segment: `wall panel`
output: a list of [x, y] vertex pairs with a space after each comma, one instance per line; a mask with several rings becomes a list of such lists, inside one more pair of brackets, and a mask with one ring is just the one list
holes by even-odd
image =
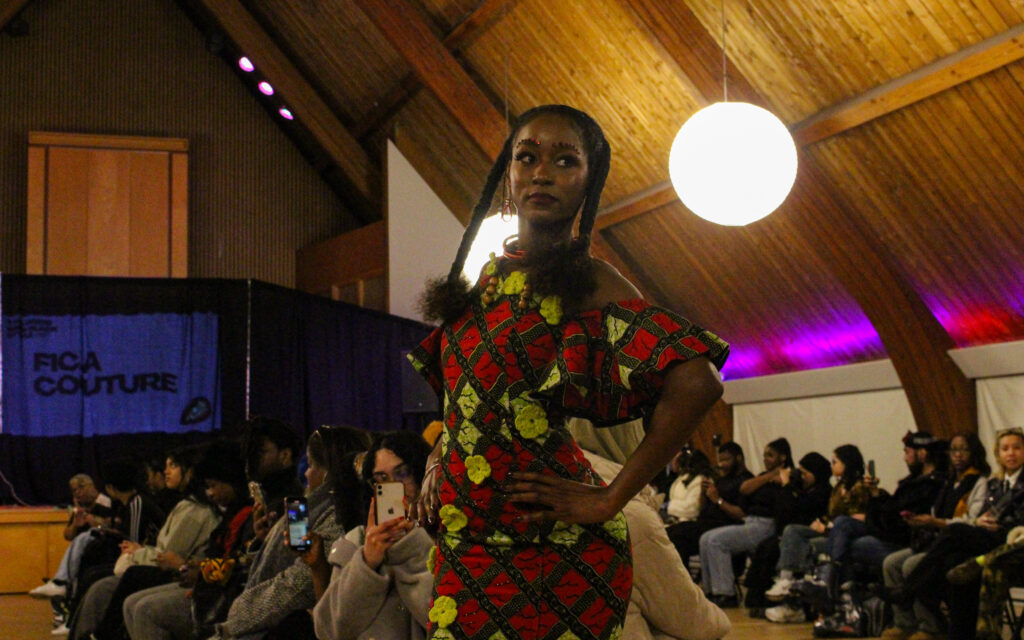
[[288, 286], [294, 285], [295, 250], [356, 227], [356, 222], [314, 168], [309, 165], [268, 113], [222, 60], [208, 49], [207, 40], [172, 0], [77, 0], [73, 2], [34, 0], [22, 12], [30, 33], [21, 37], [0, 36], [0, 174], [5, 177], [0, 183], [0, 271], [22, 273], [26, 266], [27, 136], [30, 130], [185, 138], [189, 140], [189, 220], [176, 218], [171, 222], [185, 227], [189, 235], [188, 275], [195, 277], [250, 277]]

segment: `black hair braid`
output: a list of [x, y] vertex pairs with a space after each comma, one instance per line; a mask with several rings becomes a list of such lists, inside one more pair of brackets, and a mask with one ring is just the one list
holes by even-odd
[[489, 210], [495, 193], [511, 156], [513, 133], [506, 140], [501, 152], [489, 172], [485, 185], [461, 240], [455, 259], [446, 277], [428, 280], [425, 291], [418, 304], [423, 317], [429, 321], [451, 322], [455, 320], [468, 305], [471, 288], [462, 271], [473, 242]]

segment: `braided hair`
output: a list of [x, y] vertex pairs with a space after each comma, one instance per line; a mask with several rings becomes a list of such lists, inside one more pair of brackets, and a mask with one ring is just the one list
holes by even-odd
[[512, 158], [512, 148], [518, 132], [528, 123], [540, 116], [550, 114], [561, 116], [568, 121], [580, 136], [587, 156], [588, 179], [576, 239], [537, 251], [532, 250], [524, 262], [534, 291], [543, 295], [560, 295], [567, 309], [578, 309], [583, 300], [595, 291], [597, 286], [589, 251], [592, 231], [605, 181], [610, 167], [610, 148], [601, 128], [588, 114], [566, 105], [544, 105], [527, 110], [516, 119], [498, 157], [490, 170], [480, 198], [474, 208], [448, 276], [429, 281], [419, 306], [424, 317], [430, 321], [452, 322], [464, 312], [475, 292], [462, 272], [471, 246], [491, 206], [495, 194]]

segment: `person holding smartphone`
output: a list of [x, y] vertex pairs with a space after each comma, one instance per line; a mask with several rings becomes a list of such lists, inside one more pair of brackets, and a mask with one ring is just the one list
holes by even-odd
[[[321, 545], [315, 538], [309, 552], [304, 555], [312, 569], [319, 602], [312, 612], [317, 637], [326, 640], [381, 638], [414, 640], [425, 637], [433, 577], [428, 567], [428, 557], [434, 542], [425, 529], [416, 526], [404, 515], [404, 508], [418, 497], [430, 446], [415, 432], [394, 432], [386, 434], [372, 447], [363, 460], [362, 476], [371, 492], [365, 526], [356, 527], [334, 544], [326, 560]], [[387, 508], [382, 502], [392, 494], [397, 494]], [[389, 510], [393, 513], [400, 508], [396, 516], [384, 519]]]

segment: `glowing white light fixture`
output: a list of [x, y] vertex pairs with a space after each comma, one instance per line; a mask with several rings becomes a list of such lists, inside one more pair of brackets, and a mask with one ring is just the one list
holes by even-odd
[[499, 256], [503, 253], [502, 244], [505, 239], [518, 233], [518, 223], [515, 215], [508, 221], [503, 220], [499, 212], [484, 219], [471, 247], [463, 268], [463, 273], [471, 283], [476, 283], [483, 267], [489, 261], [489, 254], [493, 252]]
[[259, 90], [265, 95], [269, 96], [274, 94], [274, 90], [271, 84], [265, 81], [261, 81], [258, 85]]
[[246, 72], [252, 72], [255, 68], [252, 62], [248, 58], [244, 56], [238, 59], [238, 64], [241, 69]]
[[744, 102], [718, 102], [698, 111], [681, 128], [671, 148], [669, 163], [670, 178], [681, 201], [698, 216], [718, 224], [737, 226], [745, 225], [767, 216], [782, 204], [795, 182], [797, 163], [796, 148], [789, 131], [779, 119], [763, 108]]
[[775, 116], [763, 108], [744, 102], [728, 102], [726, 55], [726, 24], [723, 0], [721, 4], [722, 20], [722, 48], [723, 100], [698, 111], [683, 125], [672, 144], [669, 160], [669, 172], [672, 183], [680, 199], [689, 209], [702, 218], [723, 225], [742, 226], [763, 218], [780, 206], [787, 196], [795, 180], [797, 165], [796, 147], [786, 126]]
[[285, 107], [281, 107], [279, 110], [279, 114], [284, 118], [288, 120], [294, 120], [294, 116], [289, 109]]

